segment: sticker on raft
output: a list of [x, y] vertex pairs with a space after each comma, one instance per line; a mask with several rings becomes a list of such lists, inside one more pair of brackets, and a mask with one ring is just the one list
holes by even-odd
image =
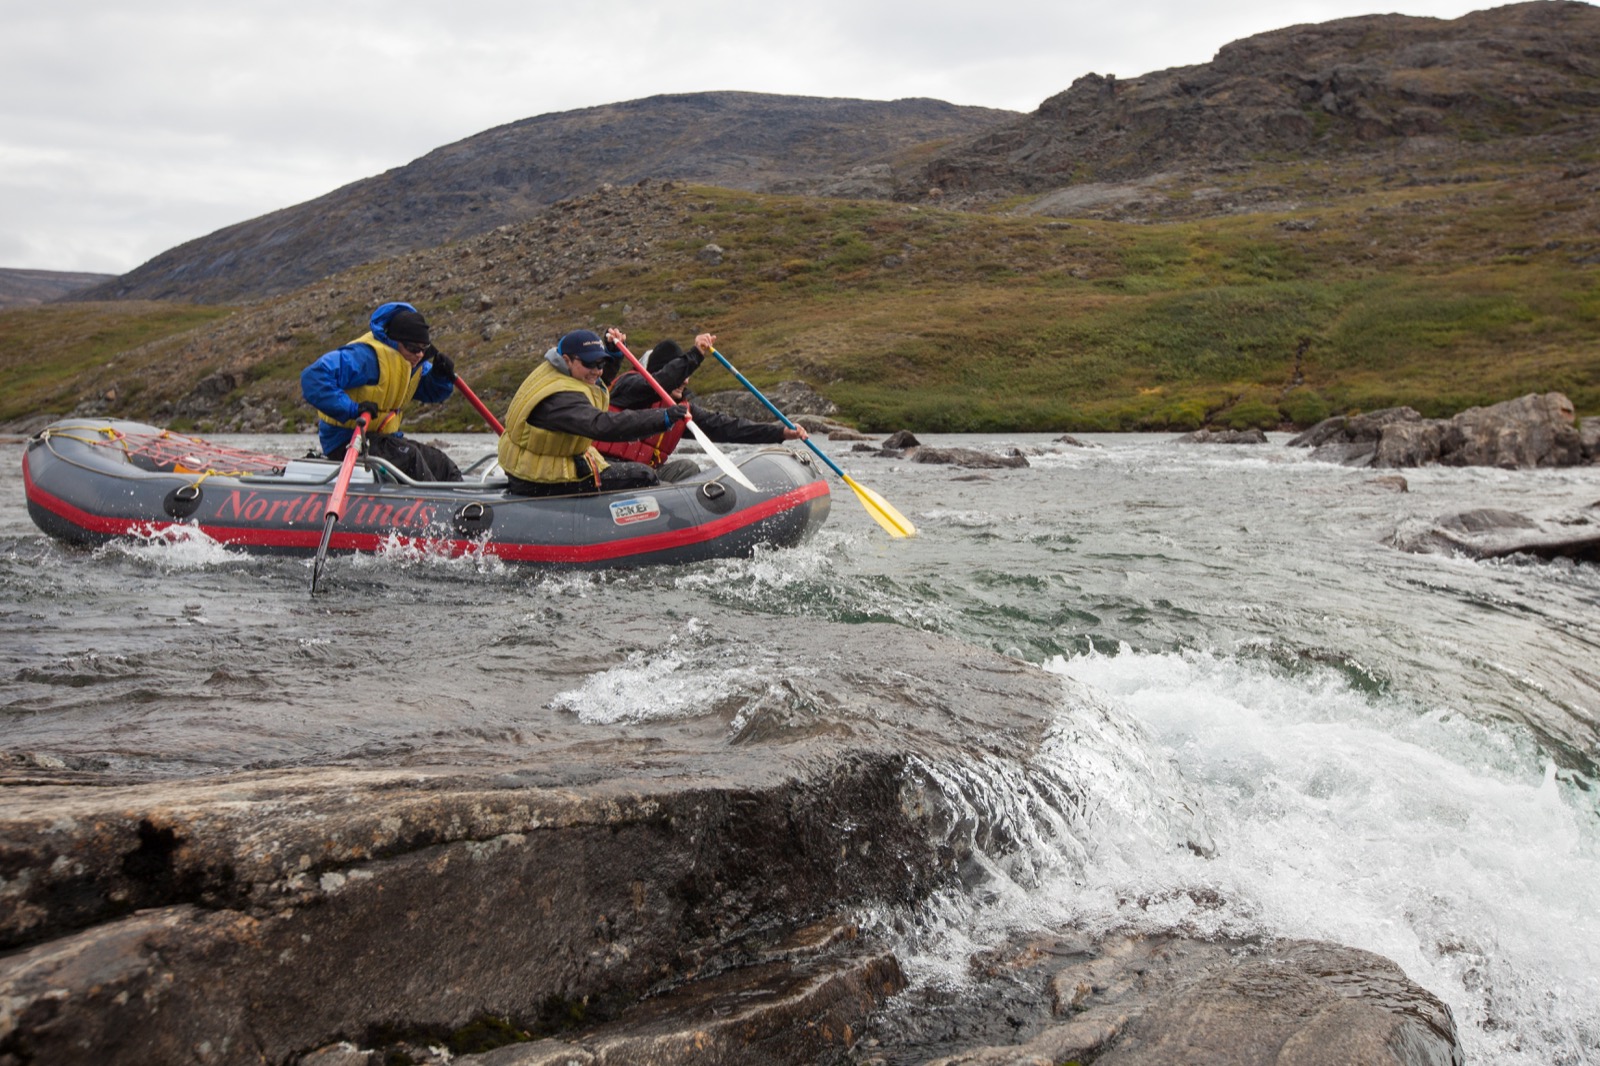
[[660, 517], [661, 512], [656, 500], [652, 495], [614, 502], [609, 505], [614, 525], [626, 525], [653, 520]]

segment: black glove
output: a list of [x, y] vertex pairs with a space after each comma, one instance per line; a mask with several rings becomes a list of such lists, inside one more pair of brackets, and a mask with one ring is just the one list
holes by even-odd
[[380, 413], [379, 407], [373, 401], [363, 401], [358, 404], [358, 416], [363, 413], [369, 415], [373, 421], [376, 421]]
[[679, 421], [689, 418], [690, 414], [690, 409], [688, 405], [684, 404], [677, 404], [665, 409], [664, 414], [666, 422], [669, 427]]
[[446, 381], [453, 383], [455, 379], [455, 374], [453, 360], [430, 344], [423, 354], [431, 360], [430, 376], [437, 376]]

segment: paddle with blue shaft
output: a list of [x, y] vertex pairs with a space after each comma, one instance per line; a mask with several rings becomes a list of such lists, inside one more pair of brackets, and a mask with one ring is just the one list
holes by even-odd
[[325, 513], [325, 524], [315, 560], [310, 591], [312, 595], [316, 594], [334, 526], [343, 513], [348, 487], [359, 452], [363, 435], [372, 416], [363, 411], [359, 417], [348, 445]]
[[454, 385], [468, 402], [477, 410], [487, 423], [499, 435], [504, 435], [504, 427], [490, 410], [468, 386], [458, 373], [454, 378]]
[[[727, 476], [748, 489], [755, 491], [756, 487], [711, 441], [690, 416], [685, 419], [686, 424], [705, 452]], [[617, 346], [639, 374], [647, 380], [661, 398], [669, 405], [677, 403], [663, 388], [627, 347], [618, 341]]]
[[[826, 463], [841, 480], [853, 490], [870, 516], [892, 536], [898, 538], [916, 536], [916, 527], [896, 509], [875, 492], [859, 484], [847, 474], [808, 437], [805, 442], [818, 457]], [[726, 370], [730, 373], [789, 429], [799, 428], [732, 365], [720, 352], [713, 348], [710, 352]]]

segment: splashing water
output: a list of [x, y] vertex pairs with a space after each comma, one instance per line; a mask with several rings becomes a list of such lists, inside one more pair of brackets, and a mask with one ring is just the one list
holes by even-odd
[[1451, 1007], [1469, 1061], [1533, 1064], [1589, 1062], [1600, 1048], [1600, 814], [1590, 782], [1542, 757], [1536, 744], [1451, 712], [1365, 691], [1334, 667], [1292, 670], [1270, 660], [1202, 652], [1137, 653], [1123, 647], [1118, 654], [1054, 658], [1045, 668], [1074, 682], [1049, 741], [1029, 766], [920, 767], [947, 819], [946, 834], [971, 848], [963, 891], [946, 893], [916, 918], [878, 916], [884, 924], [912, 925], [903, 949], [915, 981], [959, 988], [969, 980], [967, 958], [1017, 931], [1072, 926], [1089, 931], [1179, 932], [1203, 938], [1277, 936], [1326, 939], [1390, 957]]

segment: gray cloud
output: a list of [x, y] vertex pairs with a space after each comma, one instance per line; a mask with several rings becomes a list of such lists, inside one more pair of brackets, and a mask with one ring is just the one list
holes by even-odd
[[[0, 102], [0, 266], [121, 273], [172, 246], [403, 164], [447, 143], [526, 117], [665, 93], [732, 89], [800, 95], [886, 99], [920, 96], [1026, 112], [1089, 71], [1128, 77], [1165, 67], [1205, 63], [1228, 41], [1288, 25], [1371, 13], [1370, 0], [1245, 0], [1213, 10], [1169, 0], [1122, 6], [1021, 0], [926, 0], [913, 8], [887, 0], [818, 0], [803, 7], [688, 0], [670, 5], [604, 0], [582, 5], [481, 0], [467, 3], [284, 0], [248, 8], [201, 0], [151, 0], [142, 6], [87, 0], [9, 1], [0, 17], [7, 30], [0, 51], [11, 87]], [[1452, 18], [1480, 6], [1460, 0], [1410, 0], [1403, 13]]]

